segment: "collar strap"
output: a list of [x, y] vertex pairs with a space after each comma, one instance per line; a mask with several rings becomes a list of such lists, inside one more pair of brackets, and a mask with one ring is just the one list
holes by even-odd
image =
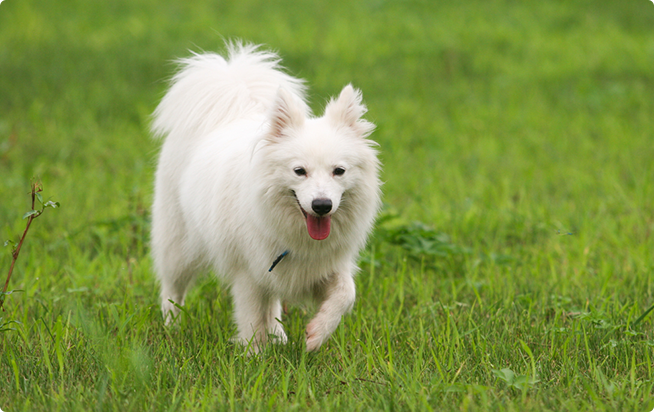
[[285, 256], [289, 254], [290, 250], [286, 250], [277, 257], [273, 262], [271, 266], [268, 271], [271, 272], [274, 268]]

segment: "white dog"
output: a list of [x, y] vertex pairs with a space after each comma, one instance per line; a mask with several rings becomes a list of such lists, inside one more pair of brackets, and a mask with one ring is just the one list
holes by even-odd
[[274, 341], [287, 342], [281, 322], [282, 300], [293, 302], [311, 300], [320, 304], [319, 311], [306, 328], [306, 350], [318, 349], [337, 328], [342, 316], [352, 308], [355, 298], [354, 273], [359, 252], [365, 244], [380, 205], [379, 164], [373, 142], [367, 138], [375, 126], [360, 117], [366, 112], [360, 92], [348, 84], [337, 99], [329, 102], [322, 118], [313, 117], [305, 103], [303, 82], [280, 71], [278, 56], [251, 45], [228, 45], [228, 59], [215, 54], [202, 54], [181, 60], [181, 70], [174, 76], [171, 86], [154, 113], [153, 132], [165, 138], [157, 167], [152, 220], [152, 253], [161, 288], [162, 309], [167, 322], [177, 318], [188, 288], [197, 274], [211, 266], [231, 288], [239, 341], [257, 350], [274, 335]]

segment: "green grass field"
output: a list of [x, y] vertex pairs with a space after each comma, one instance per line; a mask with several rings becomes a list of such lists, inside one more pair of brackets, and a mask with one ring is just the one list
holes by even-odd
[[[13, 275], [0, 324], [0, 410], [21, 411], [412, 410], [459, 411], [651, 411], [654, 407], [654, 314], [641, 317], [654, 303], [654, 7], [650, 0], [467, 1], [221, 1], [115, 0], [110, 2], [6, 0], [0, 4], [0, 240], [17, 240], [25, 227], [31, 177], [41, 178], [44, 198], [62, 203], [34, 220]], [[170, 60], [203, 50], [222, 50], [223, 39], [241, 38], [277, 49], [290, 72], [308, 80], [313, 108], [320, 114], [328, 98], [350, 82], [363, 90], [384, 166], [384, 210], [361, 262], [356, 306], [319, 353], [305, 354], [303, 336], [312, 308], [291, 308], [284, 320], [291, 341], [250, 357], [229, 339], [234, 332], [229, 294], [209, 275], [192, 291], [179, 329], [164, 328], [159, 311], [158, 292], [148, 254], [149, 208], [158, 143], [148, 137], [149, 118], [174, 68]], [[11, 246], [0, 250], [0, 286], [4, 282], [11, 260]]]

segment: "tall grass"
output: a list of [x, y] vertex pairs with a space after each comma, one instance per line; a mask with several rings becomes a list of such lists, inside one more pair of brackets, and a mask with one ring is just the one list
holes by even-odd
[[[39, 219], [22, 251], [9, 288], [24, 290], [8, 296], [1, 317], [16, 329], [0, 332], [0, 408], [4, 410], [381, 410], [650, 411], [654, 406], [652, 315], [642, 316], [654, 302], [653, 264], [654, 178], [654, 7], [649, 0], [611, 1], [330, 1], [114, 1], [110, 2], [5, 0], [0, 6], [0, 240], [15, 239], [23, 231], [29, 180], [36, 175], [64, 207]], [[158, 148], [148, 135], [149, 118], [174, 68], [170, 61], [194, 51], [221, 49], [222, 38], [243, 38], [278, 50], [290, 72], [309, 80], [314, 110], [321, 112], [327, 99], [349, 81], [362, 89], [382, 152], [385, 208], [360, 266], [357, 304], [325, 347], [313, 355], [303, 352], [303, 331], [313, 309], [292, 307], [284, 320], [290, 343], [271, 347], [254, 357], [232, 342], [231, 304], [227, 291], [208, 275], [190, 294], [179, 330], [163, 328], [147, 245], [153, 168]], [[6, 273], [12, 258], [8, 250], [0, 256], [0, 274]]]

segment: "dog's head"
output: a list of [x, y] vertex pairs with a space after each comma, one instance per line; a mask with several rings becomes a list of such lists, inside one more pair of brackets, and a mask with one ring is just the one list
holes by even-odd
[[[315, 241], [328, 238], [332, 228], [332, 218], [346, 213], [338, 210], [350, 210], [360, 205], [354, 203], [371, 202], [373, 210], [377, 208], [378, 198], [378, 163], [372, 141], [366, 138], [374, 128], [373, 124], [361, 118], [366, 111], [359, 91], [348, 85], [343, 89], [338, 98], [329, 102], [322, 118], [308, 118], [302, 105], [297, 102], [296, 97], [280, 89], [269, 118], [269, 130], [265, 140], [268, 151], [267, 161], [274, 163], [276, 183], [289, 193], [299, 218], [305, 218], [308, 233]], [[348, 196], [352, 192], [357, 192], [357, 196]], [[367, 190], [371, 199], [365, 199]]]

